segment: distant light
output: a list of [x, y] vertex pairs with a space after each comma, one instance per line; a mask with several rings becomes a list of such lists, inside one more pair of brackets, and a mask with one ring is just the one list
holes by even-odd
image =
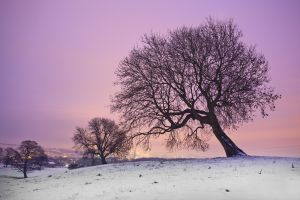
[[68, 168], [69, 166], [69, 164], [67, 164], [64, 166]]

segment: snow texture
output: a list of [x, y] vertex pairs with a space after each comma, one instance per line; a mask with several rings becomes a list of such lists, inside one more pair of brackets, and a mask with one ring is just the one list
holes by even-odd
[[269, 199], [300, 200], [300, 158], [256, 157], [237, 157], [235, 158], [220, 158], [188, 160], [156, 161], [143, 161], [112, 164], [70, 170], [63, 168], [46, 169], [41, 171], [36, 171], [29, 174], [29, 178], [23, 179], [22, 174], [7, 168], [0, 168], [0, 200], [85, 200], [106, 199], [110, 200], [114, 199], [146, 200], [159, 199], [163, 200], [212, 199], [228, 199], [258, 200], [262, 199], [267, 200]]

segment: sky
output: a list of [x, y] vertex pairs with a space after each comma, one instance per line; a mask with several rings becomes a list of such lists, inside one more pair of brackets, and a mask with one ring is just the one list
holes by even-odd
[[[116, 114], [110, 113], [110, 99], [119, 88], [113, 84], [116, 79], [114, 73], [120, 61], [125, 58], [133, 47], [140, 44], [141, 37], [148, 32], [163, 33], [183, 25], [196, 26], [204, 22], [207, 17], [219, 19], [233, 19], [244, 33], [243, 41], [248, 44], [255, 45], [258, 51], [264, 54], [269, 62], [270, 68], [271, 83], [282, 96], [277, 105], [276, 111], [266, 118], [256, 117], [253, 122], [245, 124], [235, 131], [230, 131], [229, 135], [242, 150], [251, 155], [300, 156], [300, 68], [299, 64], [300, 52], [300, 2], [288, 0], [276, 1], [232, 1], [194, 1], [188, 0], [114, 1], [48, 0], [38, 1], [5, 0], [0, 2], [0, 142], [18, 144], [23, 140], [29, 139], [38, 141], [42, 146], [70, 148], [73, 146], [72, 137], [76, 126], [86, 126], [88, 120], [94, 117], [106, 117], [118, 120]], [[206, 152], [181, 150], [170, 152], [165, 148], [163, 138], [153, 141], [151, 151], [145, 152], [138, 148], [138, 153], [144, 156], [185, 157], [204, 157], [225, 156], [224, 151], [212, 135], [210, 142], [210, 149]]]

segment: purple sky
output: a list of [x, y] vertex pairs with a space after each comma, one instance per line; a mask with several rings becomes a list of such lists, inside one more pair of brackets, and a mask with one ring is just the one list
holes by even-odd
[[[300, 68], [299, 64], [300, 52], [300, 1], [184, 1], [67, 1], [63, 0], [51, 1], [20, 1], [8, 0], [0, 2], [0, 142], [11, 143], [18, 143], [26, 139], [33, 139], [45, 146], [54, 147], [73, 147], [71, 139], [75, 126], [85, 126], [89, 119], [97, 116], [118, 118], [110, 113], [110, 98], [117, 89], [113, 84], [115, 80], [114, 72], [118, 64], [139, 41], [142, 35], [151, 31], [164, 33], [168, 30], [184, 25], [197, 25], [204, 22], [206, 18], [210, 16], [220, 19], [226, 19], [233, 18], [243, 31], [244, 35], [244, 41], [249, 44], [256, 44], [259, 52], [263, 52], [269, 62], [271, 69], [272, 84], [283, 97], [277, 104], [277, 109], [266, 119], [257, 118], [254, 122], [243, 126], [230, 134], [240, 147], [249, 154], [291, 156], [300, 156]], [[216, 156], [225, 154], [212, 136], [211, 143], [211, 148], [207, 153], [182, 151], [168, 153], [161, 144], [161, 140], [154, 144], [150, 155], [185, 156]]]

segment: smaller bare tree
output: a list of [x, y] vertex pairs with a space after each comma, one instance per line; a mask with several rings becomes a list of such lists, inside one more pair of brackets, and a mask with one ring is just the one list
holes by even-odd
[[0, 162], [2, 162], [4, 157], [4, 152], [3, 148], [0, 147]]
[[46, 152], [42, 152], [41, 155], [35, 158], [35, 161], [40, 171], [42, 168], [44, 167], [42, 166], [48, 165], [48, 158], [47, 154], [44, 153]]
[[6, 168], [9, 165], [13, 165], [15, 156], [18, 152], [14, 149], [10, 147], [9, 147], [4, 150], [4, 154], [3, 163]]
[[93, 159], [94, 155], [98, 155], [101, 159], [102, 164], [107, 164], [106, 158], [111, 155], [119, 157], [125, 157], [128, 153], [131, 147], [131, 141], [127, 137], [127, 132], [120, 129], [118, 125], [112, 120], [104, 118], [92, 118], [88, 123], [88, 127], [86, 128], [77, 127], [74, 134], [73, 139], [75, 144], [75, 148], [79, 149], [83, 149], [85, 155], [91, 155]]
[[[19, 147], [18, 150], [16, 150], [12, 148], [8, 148], [4, 151], [6, 151], [6, 155], [4, 161], [5, 166], [10, 165], [18, 170], [23, 173], [24, 177], [24, 178], [28, 178], [27, 173], [34, 170], [41, 169], [41, 166], [44, 162], [44, 158], [47, 157], [43, 149], [37, 142], [29, 140], [25, 141], [23, 141]], [[42, 157], [43, 162], [40, 162]]]

